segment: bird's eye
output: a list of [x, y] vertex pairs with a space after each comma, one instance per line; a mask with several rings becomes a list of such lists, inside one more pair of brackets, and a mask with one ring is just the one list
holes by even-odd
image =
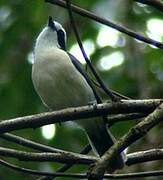
[[57, 31], [58, 43], [60, 45], [61, 49], [66, 50], [65, 41], [65, 35], [64, 31], [60, 29], [60, 30]]

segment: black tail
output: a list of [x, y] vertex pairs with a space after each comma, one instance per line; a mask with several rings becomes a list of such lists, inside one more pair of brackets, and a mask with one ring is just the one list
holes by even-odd
[[[93, 149], [101, 156], [114, 144], [115, 140], [115, 139], [110, 132], [109, 132], [104, 124], [102, 125], [98, 123], [97, 124], [95, 120], [95, 124], [90, 128], [86, 130], [88, 137], [88, 138]], [[111, 173], [112, 172], [116, 169], [121, 169], [124, 165], [124, 156], [123, 152], [120, 156], [119, 154], [114, 161], [114, 162], [111, 163], [111, 167], [108, 171]]]

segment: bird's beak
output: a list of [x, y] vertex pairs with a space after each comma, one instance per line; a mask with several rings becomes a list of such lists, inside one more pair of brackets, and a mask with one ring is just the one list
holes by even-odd
[[56, 31], [55, 22], [54, 24], [53, 20], [51, 16], [49, 16], [48, 25], [48, 27], [52, 29], [54, 31]]

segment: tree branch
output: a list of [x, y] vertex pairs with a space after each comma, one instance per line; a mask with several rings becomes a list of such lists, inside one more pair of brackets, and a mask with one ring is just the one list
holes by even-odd
[[[68, 163], [68, 165], [72, 164], [83, 164], [88, 165], [94, 163], [100, 159], [98, 158], [93, 156], [87, 155], [83, 155], [76, 153], [65, 151], [66, 152], [56, 153], [52, 153], [48, 152], [40, 153], [29, 152], [12, 149], [1, 147], [0, 148], [0, 156], [9, 157], [15, 158], [22, 161], [28, 161], [43, 162], [48, 161], [48, 162], [52, 161], [60, 163]], [[130, 166], [131, 165], [150, 161], [161, 160], [163, 159], [163, 149], [149, 149], [151, 150], [137, 152], [128, 154], [126, 156], [126, 165]]]
[[[108, 26], [115, 29], [132, 37], [136, 39], [144, 42], [148, 44], [150, 44], [158, 48], [163, 49], [163, 44], [160, 42], [154, 40], [150, 38], [145, 37], [140, 34], [137, 33], [127, 28], [122, 26], [123, 25], [118, 25], [104, 18], [98, 16], [91, 12], [74, 5], [71, 5], [72, 10], [76, 13], [80, 14], [81, 16], [91, 18], [89, 19], [95, 20], [95, 21]], [[67, 8], [66, 4], [64, 0], [46, 0], [44, 1], [53, 4], [58, 5], [64, 8]]]
[[75, 21], [73, 17], [71, 5], [71, 1], [70, 0], [66, 0], [67, 7], [70, 19], [71, 24], [74, 31], [75, 36], [81, 51], [86, 62], [92, 73], [96, 79], [100, 86], [104, 91], [110, 98], [112, 101], [116, 101], [120, 99], [119, 98], [113, 94], [109, 88], [107, 88], [105, 84], [99, 76], [92, 64], [87, 55], [85, 51], [80, 38], [79, 33], [76, 26]]
[[125, 150], [127, 147], [142, 137], [152, 128], [160, 122], [163, 118], [163, 105], [162, 103], [159, 107], [141, 122], [134, 127], [130, 129], [128, 133], [126, 134], [109, 149], [100, 159], [90, 171], [89, 174], [89, 179], [91, 179], [98, 180], [102, 178], [105, 172], [110, 165], [110, 162], [114, 161], [114, 157], [118, 156], [116, 155], [118, 154]]
[[153, 111], [162, 101], [161, 99], [155, 99], [153, 100], [121, 100], [121, 102], [108, 103], [98, 104], [96, 107], [92, 105], [88, 106], [84, 106], [75, 108], [69, 108], [52, 112], [43, 113], [29, 116], [21, 117], [8, 120], [1, 121], [0, 124], [0, 134], [11, 131], [20, 129], [31, 128], [36, 128], [44, 125], [51, 124], [68, 121], [72, 121], [74, 120], [87, 118], [86, 120], [91, 117], [105, 116], [109, 114], [116, 114], [121, 113], [119, 114], [128, 113], [149, 113]]
[[20, 167], [12, 164], [8, 162], [1, 159], [0, 160], [0, 164], [13, 170], [20, 172], [25, 173], [29, 175], [29, 174], [33, 175], [42, 176], [55, 177], [53, 176], [58, 177], [66, 177], [77, 178], [81, 178], [84, 176], [82, 175], [69, 173], [69, 174], [58, 173], [46, 172], [34, 170]]
[[[2, 138], [8, 141], [13, 142], [26, 147], [41, 151], [51, 152], [58, 153], [69, 153], [66, 151], [58, 149], [48, 146], [38, 143], [32, 141], [9, 133], [5, 133], [5, 134], [0, 135], [0, 138]], [[150, 150], [137, 152], [128, 154], [127, 156], [126, 165], [129, 165], [134, 164], [139, 162], [143, 162], [150, 161], [150, 156], [152, 157], [151, 161], [154, 157], [155, 159], [153, 160], [158, 160], [162, 159], [163, 151], [163, 149], [152, 149]], [[80, 153], [81, 154], [87, 154], [91, 149], [90, 145], [86, 145]], [[64, 169], [69, 167], [62, 167], [58, 169], [63, 169], [60, 171], [58, 170], [57, 172], [64, 172], [62, 171], [63, 170], [66, 170]], [[71, 166], [73, 164], [66, 164], [67, 166]]]
[[[38, 143], [32, 141], [15, 135], [8, 133], [4, 133], [6, 134], [2, 134], [1, 133], [0, 138], [2, 138], [8, 141], [16, 143], [23, 146], [37, 150], [44, 152], [53, 152], [57, 153], [68, 152], [66, 151], [65, 151], [58, 149], [45, 145]], [[71, 163], [69, 163], [64, 165], [55, 172], [64, 172], [73, 166], [73, 164]], [[88, 145], [86, 145], [80, 153], [81, 154], [86, 154], [90, 152], [91, 151], [91, 147], [88, 143]], [[43, 177], [40, 179], [44, 180], [42, 179], [47, 179], [47, 177]], [[57, 175], [56, 177], [58, 177]], [[49, 178], [50, 180], [50, 177]]]
[[[123, 110], [121, 111], [125, 112], [127, 109], [127, 112], [133, 111], [133, 110], [137, 112], [137, 110], [143, 112], [145, 111], [146, 113], [148, 110], [148, 114], [151, 110], [152, 111], [163, 101], [161, 100], [141, 100], [143, 101], [137, 100], [138, 101], [133, 100], [125, 101], [124, 99], [124, 101], [117, 103], [103, 104], [105, 108], [106, 108], [105, 105], [110, 105], [109, 110], [111, 113], [112, 114], [116, 113], [118, 108], [120, 108], [120, 110], [123, 106]], [[43, 144], [43, 150], [41, 145], [40, 147], [40, 144], [34, 143], [34, 145], [31, 141], [27, 140], [27, 141], [23, 138], [18, 137], [7, 133], [3, 135], [2, 136], [2, 137], [11, 141], [13, 141], [23, 145], [23, 144], [27, 146], [28, 147], [34, 148], [39, 150], [48, 151], [53, 151], [58, 152], [58, 150], [54, 148], [50, 148], [50, 150], [48, 146], [45, 146], [45, 148]], [[12, 122], [11, 124], [15, 127], [15, 124], [12, 124], [16, 122], [17, 125], [17, 119], [18, 121], [19, 122], [21, 122], [22, 118], [16, 118], [16, 119], [8, 120]], [[29, 120], [31, 116], [28, 116], [27, 117], [23, 117], [28, 121]], [[42, 115], [41, 113], [43, 119], [48, 119], [48, 117], [44, 117], [43, 113]], [[101, 105], [97, 105], [97, 106], [94, 110], [98, 111], [98, 106], [100, 106]], [[38, 121], [40, 116], [41, 115], [37, 115], [36, 114], [36, 120], [38, 117]], [[22, 124], [29, 124], [29, 122], [25, 123]], [[76, 110], [75, 110], [71, 112], [76, 112]], [[51, 118], [53, 119], [54, 118], [50, 116], [50, 118]], [[1, 122], [0, 125], [0, 127], [3, 129], [1, 126]], [[34, 122], [32, 119], [32, 123]], [[90, 106], [87, 107], [90, 108]], [[47, 113], [44, 114], [47, 115]], [[35, 117], [35, 116], [33, 116], [31, 117]], [[68, 167], [69, 169], [69, 164]], [[64, 170], [65, 166], [63, 169]], [[61, 151], [60, 149], [59, 151]], [[102, 108], [103, 110], [103, 107]]]
[[[13, 142], [26, 147], [41, 151], [60, 153], [61, 152], [68, 152], [48, 146], [28, 140], [18, 136], [7, 133], [4, 134], [0, 135], [0, 138], [2, 138], [8, 141]], [[159, 160], [162, 159], [163, 155], [163, 150], [161, 149], [156, 149], [152, 150], [144, 151], [132, 153], [127, 155], [127, 158], [126, 165], [132, 165], [138, 163], [155, 160]], [[60, 172], [64, 172], [73, 166], [74, 165], [70, 163], [68, 164], [67, 164], [57, 170], [56, 173]], [[90, 145], [88, 145], [79, 153], [82, 154], [87, 154], [91, 149]], [[41, 177], [42, 180], [48, 178], [46, 177]], [[122, 117], [124, 116], [122, 115], [121, 115]], [[55, 178], [54, 175], [53, 178]], [[125, 119], [125, 114], [124, 117]], [[57, 175], [56, 177], [58, 177]], [[138, 115], [139, 117], [139, 114]]]
[[150, 161], [161, 160], [163, 159], [163, 149], [150, 149], [152, 150], [143, 151], [132, 153], [127, 155], [127, 158], [126, 165], [130, 166], [130, 165], [138, 163], [142, 163]]
[[107, 117], [108, 122], [108, 126], [110, 127], [114, 125], [115, 123], [120, 122], [124, 122], [125, 121], [137, 119], [145, 117], [149, 114], [147, 113], [148, 114], [144, 113], [133, 113], [129, 114], [125, 114], [111, 115]]
[[[34, 170], [20, 167], [12, 164], [8, 162], [1, 159], [0, 158], [0, 163], [1, 165], [16, 171], [28, 174], [40, 176], [47, 176], [52, 178], [55, 177], [66, 177], [78, 179], [85, 179], [87, 178], [87, 174], [82, 174], [64, 173], [58, 173], [46, 172]], [[163, 171], [161, 170], [157, 171], [153, 171], [141, 172], [136, 173], [118, 174], [105, 174], [104, 177], [106, 179], [116, 179], [139, 178], [146, 177], [157, 176], [155, 177], [163, 176]]]
[[66, 152], [66, 151], [54, 148], [50, 146], [45, 145], [29, 140], [15, 135], [8, 133], [4, 133], [6, 134], [1, 134], [0, 137], [1, 138], [10, 142], [13, 142], [26, 147], [34, 149], [39, 151], [46, 152], [62, 153], [63, 151], [63, 153]]
[[98, 159], [95, 157], [86, 155], [82, 155], [77, 153], [68, 152], [56, 153], [52, 153], [48, 152], [40, 153], [28, 152], [17, 150], [6, 148], [0, 147], [0, 156], [9, 157], [11, 157], [16, 158], [22, 161], [35, 161], [42, 162], [49, 161], [61, 163], [68, 163], [79, 164], [83, 164], [87, 165], [96, 161]]
[[133, 1], [139, 2], [139, 3], [148, 5], [153, 7], [163, 12], [163, 2], [160, 0], [135, 0]]
[[[64, 172], [73, 166], [73, 164], [71, 163], [67, 163], [69, 164], [66, 164], [62, 167], [57, 170], [56, 172]], [[88, 145], [79, 153], [82, 154], [88, 154], [92, 148], [90, 147], [92, 146]]]
[[[57, 169], [55, 173], [59, 173], [64, 172], [71, 168], [74, 164], [70, 163], [68, 163], [66, 164], [61, 167]], [[92, 148], [90, 147], [92, 146], [88, 145], [79, 153], [82, 154], [88, 154]], [[38, 180], [47, 180], [48, 177], [48, 179], [49, 180], [56, 179], [54, 178], [58, 176], [49, 177], [50, 176], [44, 176], [46, 177], [42, 177]]]
[[[16, 143], [23, 146], [31, 148], [36, 150], [48, 152], [62, 153], [67, 153], [69, 152], [65, 151], [48, 146], [28, 140], [18, 136], [7, 133], [0, 135], [0, 137], [8, 141]], [[130, 165], [143, 162], [151, 161], [155, 160], [159, 160], [163, 159], [163, 149], [152, 149], [150, 150], [137, 152], [128, 154], [127, 156], [126, 165]], [[70, 168], [73, 164], [69, 163], [62, 167], [57, 170], [56, 172], [63, 172]], [[79, 153], [82, 154], [87, 154], [91, 149], [90, 145], [88, 145]]]

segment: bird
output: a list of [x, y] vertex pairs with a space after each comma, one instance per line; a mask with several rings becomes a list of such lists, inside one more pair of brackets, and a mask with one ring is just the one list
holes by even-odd
[[[92, 87], [91, 82], [87, 74], [84, 70], [81, 63], [71, 54], [67, 51], [66, 44], [67, 38], [66, 33], [64, 29], [61, 24], [53, 20], [51, 16], [49, 16], [48, 23], [43, 29], [37, 37], [34, 49], [34, 62], [32, 66], [32, 79], [34, 87], [37, 93], [45, 106], [52, 110], [60, 110], [65, 108], [74, 107], [84, 106], [90, 104], [90, 103], [95, 104], [97, 103], [96, 94]], [[106, 124], [101, 117], [94, 117], [87, 120], [80, 119], [75, 121], [85, 132], [88, 138], [89, 142], [92, 147], [93, 151], [100, 157], [115, 143], [115, 139], [111, 133], [107, 128]], [[120, 155], [119, 153], [115, 158], [114, 162], [111, 162], [112, 167], [110, 168], [110, 172], [112, 172], [116, 169], [121, 169], [124, 165], [124, 161], [125, 159], [123, 151]]]

